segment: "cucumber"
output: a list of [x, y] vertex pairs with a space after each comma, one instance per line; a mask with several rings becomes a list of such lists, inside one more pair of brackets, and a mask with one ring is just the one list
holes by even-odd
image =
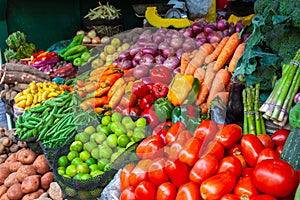
[[281, 159], [285, 160], [286, 161], [293, 166], [293, 167], [296, 171], [300, 169], [300, 142], [299, 144], [300, 138], [300, 129], [296, 128], [292, 128], [286, 141], [283, 148], [281, 155], [280, 154]]

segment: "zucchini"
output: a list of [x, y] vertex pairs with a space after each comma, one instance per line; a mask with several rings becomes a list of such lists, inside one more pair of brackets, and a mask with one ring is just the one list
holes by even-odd
[[294, 200], [300, 200], [300, 184], [299, 184], [296, 191], [295, 195]]
[[293, 166], [293, 167], [296, 171], [300, 169], [300, 142], [299, 144], [300, 138], [300, 129], [296, 128], [292, 128], [286, 141], [283, 148], [281, 155], [280, 154], [281, 159], [285, 160], [286, 161]]

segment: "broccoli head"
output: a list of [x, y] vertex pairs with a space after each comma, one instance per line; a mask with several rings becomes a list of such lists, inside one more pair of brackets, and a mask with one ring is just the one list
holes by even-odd
[[295, 28], [296, 27], [300, 28], [300, 5], [299, 7], [295, 7], [291, 14], [289, 15], [292, 22], [292, 24]]
[[265, 9], [268, 8], [271, 3], [273, 3], [273, 1], [278, 1], [276, 0], [256, 0], [254, 3], [254, 12], [257, 14], [263, 15], [264, 16]]

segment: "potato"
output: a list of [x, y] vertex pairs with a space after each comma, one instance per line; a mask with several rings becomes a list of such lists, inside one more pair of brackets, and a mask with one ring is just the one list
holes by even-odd
[[31, 175], [27, 177], [22, 181], [21, 187], [21, 191], [25, 194], [37, 191], [39, 189], [41, 181], [41, 176], [39, 175]]
[[7, 163], [16, 162], [17, 160], [17, 154], [16, 153], [12, 153], [6, 160], [5, 162]]
[[42, 189], [38, 189], [37, 191], [30, 193], [27, 194], [23, 196], [22, 200], [31, 200], [39, 198], [44, 192], [44, 190]]
[[1, 163], [3, 164], [0, 164], [0, 185], [2, 185], [7, 177], [9, 176], [10, 172], [8, 167], [5, 163]]
[[5, 193], [1, 196], [0, 200], [12, 200], [8, 198], [7, 193]]
[[19, 182], [17, 178], [17, 172], [15, 172], [11, 173], [6, 179], [5, 178], [4, 185], [8, 188], [14, 184], [16, 183], [20, 183]]
[[9, 164], [9, 168], [10, 172], [16, 172], [23, 164], [21, 162], [15, 161], [17, 162], [12, 162]]
[[22, 199], [22, 198], [24, 195], [21, 190], [21, 185], [20, 183], [16, 183], [9, 188], [8, 189], [6, 193], [8, 198], [11, 200], [18, 200]]
[[20, 182], [21, 182], [27, 177], [31, 175], [36, 175], [36, 171], [34, 167], [31, 165], [22, 165], [17, 171], [17, 178], [19, 181]]
[[7, 192], [8, 188], [4, 185], [1, 185], [0, 188], [0, 197]]
[[48, 190], [50, 186], [51, 182], [55, 181], [54, 180], [54, 176], [53, 172], [50, 171], [46, 173], [41, 177], [41, 187], [46, 190]]
[[49, 171], [50, 171], [50, 167], [44, 155], [45, 154], [40, 154], [42, 155], [37, 156], [33, 163], [33, 165], [35, 168], [37, 172], [38, 173], [42, 175]]
[[33, 163], [37, 155], [36, 154], [36, 153], [29, 149], [24, 148], [20, 150], [17, 153], [17, 160], [21, 162], [23, 164], [28, 165]]

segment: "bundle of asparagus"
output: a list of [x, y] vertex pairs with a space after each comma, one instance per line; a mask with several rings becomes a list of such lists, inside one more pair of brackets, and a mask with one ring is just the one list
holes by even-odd
[[293, 103], [294, 96], [295, 96], [299, 88], [300, 84], [300, 48], [296, 54], [293, 60], [288, 64], [284, 64], [282, 67], [282, 77], [278, 81], [268, 98], [260, 108], [259, 111], [263, 113], [263, 117], [269, 120], [272, 120], [274, 124], [278, 125], [282, 127], [285, 126], [288, 120], [288, 114], [290, 110]]
[[243, 98], [244, 114], [243, 132], [244, 134], [248, 134], [248, 133], [257, 135], [266, 133], [266, 130], [264, 120], [262, 116], [262, 113], [259, 112], [259, 93], [260, 85], [258, 82], [255, 86], [255, 87], [251, 86], [247, 86], [243, 91], [242, 94]]

